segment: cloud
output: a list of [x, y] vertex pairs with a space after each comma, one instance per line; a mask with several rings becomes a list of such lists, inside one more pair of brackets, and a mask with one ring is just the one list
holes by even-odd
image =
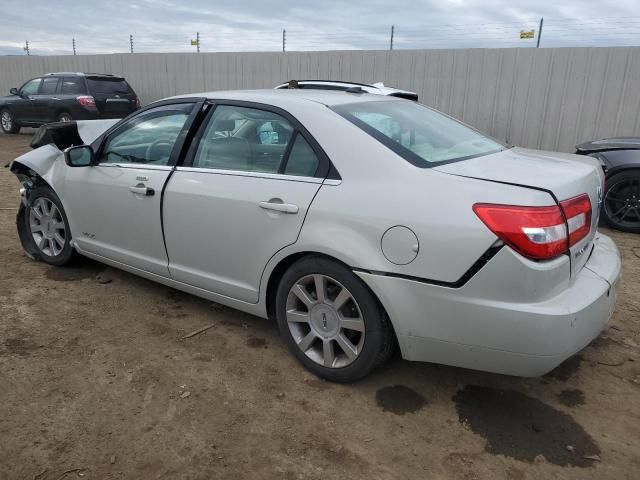
[[5, 2], [0, 17], [0, 54], [23, 54], [24, 41], [29, 39], [32, 55], [71, 54], [71, 39], [75, 38], [78, 53], [113, 53], [129, 51], [129, 34], [134, 35], [134, 51], [195, 51], [190, 42], [200, 32], [202, 51], [277, 51], [282, 48], [282, 30], [286, 28], [287, 50], [382, 49], [389, 48], [390, 26], [395, 25], [394, 48], [533, 47], [536, 40], [519, 40], [519, 30], [537, 29], [540, 16], [545, 18], [542, 39], [542, 46], [599, 46], [640, 44], [640, 17], [635, 0], [619, 0], [615, 2], [588, 0], [536, 0], [378, 0], [358, 1], [326, 0], [322, 1], [244, 0], [212, 2], [208, 0], [111, 0], [57, 1], [31, 0], [27, 2]]

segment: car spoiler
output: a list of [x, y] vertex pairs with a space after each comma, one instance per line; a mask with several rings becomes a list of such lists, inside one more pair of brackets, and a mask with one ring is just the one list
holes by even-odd
[[576, 146], [576, 153], [586, 153], [611, 150], [640, 150], [640, 137], [619, 137], [615, 138], [611, 138], [587, 142], [580, 144]]
[[69, 147], [79, 145], [90, 144], [118, 121], [119, 119], [111, 120], [94, 120], [63, 122], [50, 123], [41, 126], [34, 136], [31, 143], [31, 148], [36, 149], [46, 145], [53, 144], [61, 151]]

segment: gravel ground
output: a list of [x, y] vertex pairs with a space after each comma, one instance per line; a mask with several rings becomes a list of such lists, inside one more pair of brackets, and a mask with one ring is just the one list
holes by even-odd
[[[409, 363], [398, 358], [356, 385], [335, 385], [319, 380], [301, 368], [286, 350], [274, 324], [86, 260], [70, 268], [52, 268], [24, 256], [15, 232], [15, 208], [18, 202], [18, 182], [6, 168], [0, 170], [0, 457], [0, 479], [208, 479], [213, 478], [278, 479], [314, 478], [433, 479], [638, 479], [640, 472], [640, 236], [610, 231], [622, 253], [624, 270], [616, 312], [604, 332], [585, 350], [543, 378], [521, 379], [443, 366]], [[0, 167], [29, 148], [30, 134], [0, 137]], [[213, 322], [216, 326], [187, 340], [180, 337]]]

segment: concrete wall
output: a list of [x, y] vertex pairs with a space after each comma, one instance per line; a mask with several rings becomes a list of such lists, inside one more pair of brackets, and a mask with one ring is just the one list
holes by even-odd
[[32, 77], [53, 71], [105, 72], [125, 75], [145, 103], [180, 93], [243, 88], [268, 88], [287, 79], [339, 79], [363, 82], [382, 81], [386, 84], [418, 92], [423, 103], [447, 113], [497, 138], [521, 146], [571, 152], [576, 143], [598, 137], [640, 135], [640, 47], [611, 48], [507, 49], [295, 52], [287, 53], [148, 53], [78, 56], [22, 57], [0, 57], [0, 92], [5, 92]]

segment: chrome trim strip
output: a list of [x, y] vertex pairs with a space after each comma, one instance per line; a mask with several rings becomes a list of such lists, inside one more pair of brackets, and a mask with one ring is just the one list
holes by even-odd
[[342, 181], [341, 179], [325, 179], [323, 182], [324, 185], [335, 186], [341, 185]]
[[151, 165], [140, 163], [105, 163], [107, 162], [94, 165], [97, 167], [105, 167], [112, 168], [117, 167], [122, 168], [142, 170], [150, 170], [171, 171], [173, 168], [173, 166], [163, 165]]
[[188, 167], [180, 166], [175, 168], [177, 172], [185, 172], [207, 174], [211, 174], [260, 178], [284, 181], [294, 181], [298, 182], [319, 184], [323, 182], [322, 178], [309, 177], [259, 172], [242, 171], [219, 169], [214, 169], [194, 167]]

